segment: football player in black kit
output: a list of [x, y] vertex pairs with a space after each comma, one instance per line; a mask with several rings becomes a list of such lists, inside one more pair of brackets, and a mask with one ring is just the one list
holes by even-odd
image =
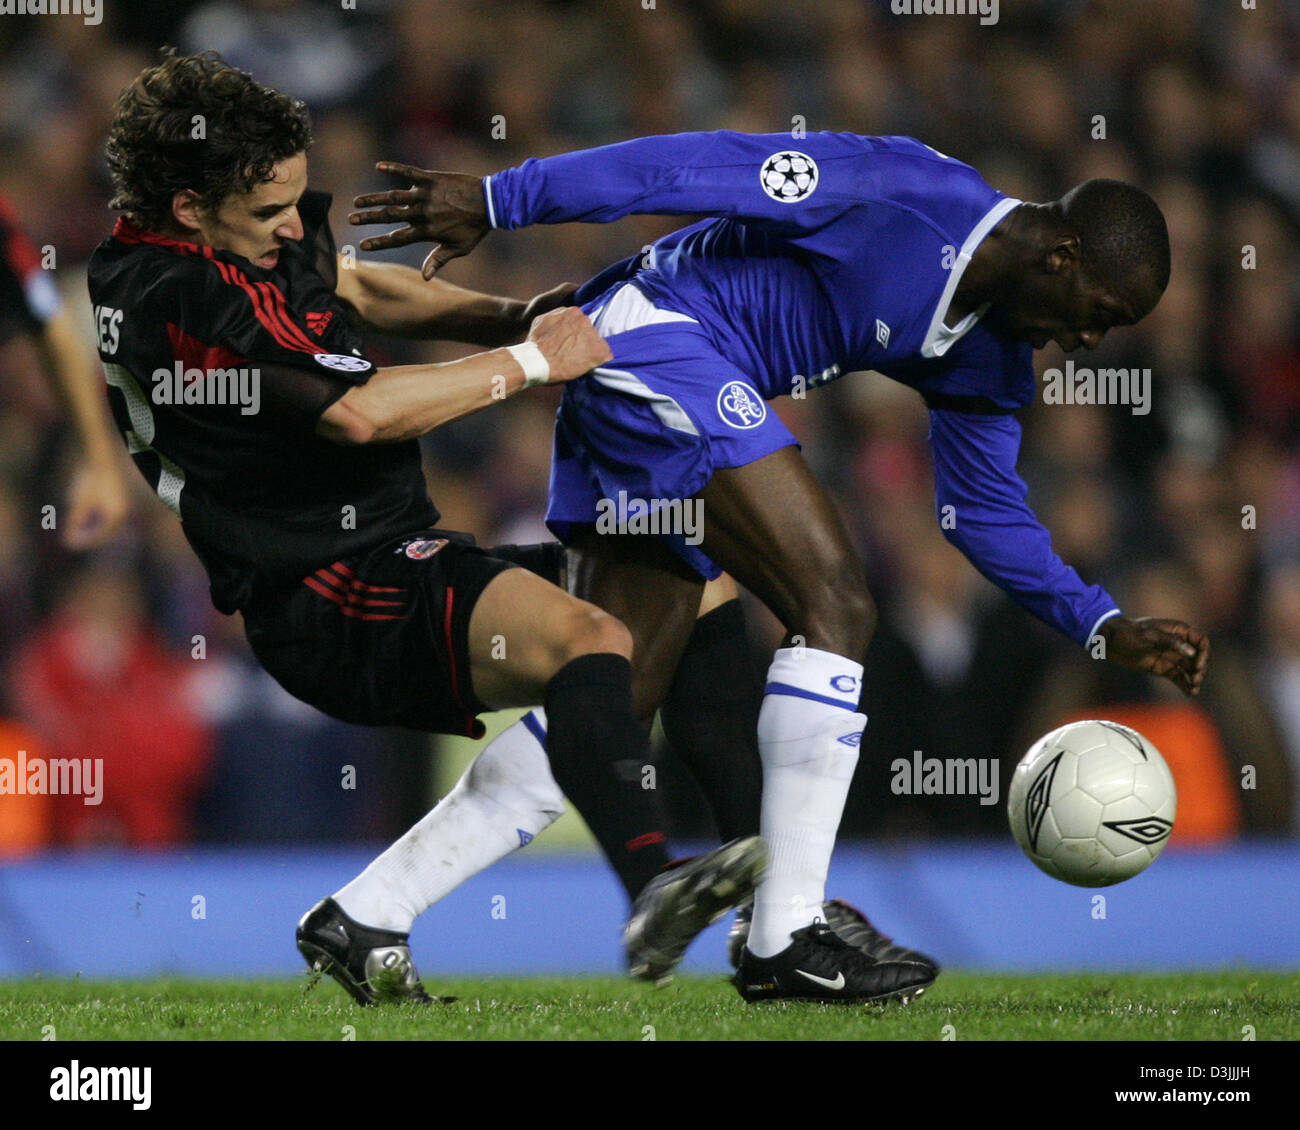
[[[458, 533], [441, 529], [422, 474], [419, 436], [534, 385], [571, 381], [612, 356], [583, 313], [563, 303], [563, 287], [526, 304], [423, 281], [415, 270], [389, 264], [338, 264], [326, 220], [329, 198], [306, 188], [310, 122], [302, 103], [260, 84], [211, 54], [185, 58], [168, 53], [121, 92], [106, 146], [118, 224], [91, 257], [89, 283], [97, 337], [115, 415], [136, 465], [178, 519], [209, 576], [216, 608], [241, 615], [258, 661], [292, 694], [347, 722], [481, 736], [480, 711], [544, 704], [554, 782], [578, 805], [633, 900], [641, 938], [666, 938], [675, 959], [698, 930], [749, 895], [764, 861], [761, 840], [744, 839], [671, 867], [655, 793], [640, 786], [648, 739], [633, 716], [630, 694], [631, 639], [621, 622]], [[299, 925], [298, 946], [315, 969], [333, 975], [358, 1001], [429, 1000], [415, 973], [403, 924], [380, 877], [364, 888], [355, 882], [311, 909]], [[452, 363], [377, 368], [363, 354], [360, 329], [499, 347]], [[554, 810], [561, 798], [520, 797], [520, 813]], [[394, 859], [396, 872], [439, 867], [435, 856]]]

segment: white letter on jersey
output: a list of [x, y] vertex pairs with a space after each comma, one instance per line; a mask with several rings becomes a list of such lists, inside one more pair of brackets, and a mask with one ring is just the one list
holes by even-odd
[[120, 342], [120, 328], [124, 312], [120, 310], [102, 306], [97, 306], [94, 311], [99, 349], [103, 352], [111, 355], [117, 352]]

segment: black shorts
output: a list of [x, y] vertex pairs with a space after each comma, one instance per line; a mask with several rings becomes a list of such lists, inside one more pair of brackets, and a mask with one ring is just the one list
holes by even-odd
[[388, 542], [364, 554], [322, 567], [292, 588], [255, 600], [244, 612], [246, 634], [253, 651], [265, 669], [292, 695], [342, 721], [371, 726], [399, 726], [416, 730], [480, 737], [485, 729], [476, 716], [487, 709], [473, 694], [467, 629], [474, 606], [491, 579], [515, 564], [475, 545], [472, 535], [435, 529], [419, 531]]

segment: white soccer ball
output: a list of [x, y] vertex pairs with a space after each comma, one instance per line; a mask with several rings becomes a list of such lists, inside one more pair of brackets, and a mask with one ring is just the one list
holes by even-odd
[[1090, 720], [1068, 724], [1044, 736], [1024, 756], [1014, 772], [1008, 795], [1008, 816], [1013, 835], [1025, 854], [1044, 872], [1067, 883], [1087, 887], [1109, 886], [1139, 874], [1161, 853], [1172, 831], [1176, 808], [1176, 787], [1168, 766], [1156, 748], [1136, 730], [1110, 721]]

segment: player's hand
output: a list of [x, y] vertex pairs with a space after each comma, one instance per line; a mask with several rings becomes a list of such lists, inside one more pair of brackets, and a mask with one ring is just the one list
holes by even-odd
[[1204, 633], [1180, 621], [1170, 619], [1142, 618], [1134, 620], [1121, 616], [1115, 616], [1103, 622], [1098, 631], [1105, 641], [1106, 658], [1128, 668], [1144, 671], [1169, 679], [1187, 695], [1198, 694], [1207, 669], [1209, 654], [1209, 641]]
[[117, 535], [129, 513], [130, 501], [129, 489], [119, 467], [113, 466], [104, 467], [86, 461], [75, 470], [69, 492], [69, 513], [64, 525], [62, 542], [68, 548], [79, 552], [101, 546]]
[[548, 384], [563, 383], [577, 378], [612, 359], [612, 351], [584, 313], [578, 307], [566, 307], [541, 315], [533, 323], [526, 340], [534, 342], [542, 352], [551, 368]]
[[413, 243], [430, 241], [436, 244], [423, 262], [422, 275], [427, 280], [452, 259], [468, 254], [490, 229], [481, 178], [464, 174], [432, 171], [394, 162], [379, 162], [375, 168], [411, 181], [411, 187], [356, 196], [349, 220], [353, 225], [398, 223], [406, 225], [384, 235], [365, 238], [360, 245], [362, 250], [369, 251], [405, 246]]

